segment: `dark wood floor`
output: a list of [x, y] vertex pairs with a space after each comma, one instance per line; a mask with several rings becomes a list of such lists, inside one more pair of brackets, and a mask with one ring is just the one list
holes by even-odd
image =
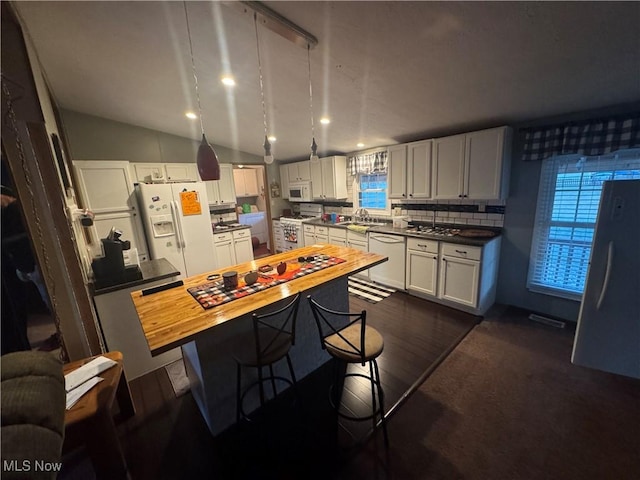
[[[165, 369], [160, 369], [135, 380], [130, 385], [137, 412], [136, 417], [118, 423], [120, 438], [132, 479], [185, 478], [328, 478], [339, 475], [340, 470], [373, 434], [377, 439], [382, 432], [371, 432], [371, 422], [355, 422], [339, 419], [329, 405], [329, 390], [333, 371], [330, 362], [299, 382], [298, 398], [286, 395], [266, 407], [251, 422], [232, 428], [215, 438], [211, 436], [190, 392], [176, 399]], [[410, 394], [476, 324], [478, 318], [399, 292], [374, 305], [350, 296], [351, 310], [367, 309], [368, 323], [380, 331], [385, 341], [384, 352], [378, 360], [385, 398], [388, 421]], [[370, 409], [371, 396], [368, 382], [359, 380], [345, 385], [342, 399], [343, 405], [351, 411], [362, 412]], [[93, 472], [82, 451], [77, 451], [65, 456], [65, 465], [59, 478], [91, 478]]]

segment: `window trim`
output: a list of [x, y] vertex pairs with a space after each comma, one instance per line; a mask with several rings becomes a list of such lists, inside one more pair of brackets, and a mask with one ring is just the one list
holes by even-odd
[[[584, 291], [579, 293], [570, 290], [543, 284], [537, 281], [538, 269], [543, 268], [547, 260], [539, 258], [545, 255], [541, 248], [550, 240], [550, 231], [552, 227], [588, 228], [595, 231], [597, 219], [592, 222], [557, 220], [553, 220], [554, 205], [557, 179], [563, 169], [567, 169], [570, 174], [569, 164], [575, 163], [577, 173], [581, 169], [580, 162], [596, 163], [585, 168], [585, 172], [636, 170], [640, 169], [640, 149], [631, 149], [610, 154], [592, 157], [585, 157], [581, 155], [567, 155], [552, 157], [543, 161], [540, 176], [538, 192], [536, 203], [536, 213], [533, 227], [526, 284], [526, 288], [532, 292], [578, 301], [581, 301]], [[583, 190], [581, 185], [580, 192], [589, 190]], [[579, 246], [577, 242], [573, 244]]]
[[[371, 215], [384, 215], [391, 216], [391, 204], [389, 196], [388, 172], [376, 172], [374, 173], [359, 173], [354, 176], [353, 187], [353, 199], [354, 209], [365, 208]], [[373, 208], [369, 207], [362, 207], [360, 204], [360, 198], [359, 193], [361, 192], [360, 187], [360, 180], [362, 175], [379, 175], [387, 175], [387, 185], [385, 192], [386, 205], [384, 209]]]

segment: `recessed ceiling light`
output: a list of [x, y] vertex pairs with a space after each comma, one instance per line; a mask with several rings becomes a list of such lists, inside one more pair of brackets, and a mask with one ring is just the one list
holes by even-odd
[[235, 86], [236, 83], [234, 78], [232, 76], [228, 75], [227, 76], [223, 76], [221, 79], [222, 83], [227, 86]]
[[185, 115], [187, 118], [192, 119], [196, 119], [197, 117], [197, 115], [195, 113], [191, 112], [186, 112]]
[[326, 125], [330, 123], [331, 122], [329, 118], [327, 117], [323, 117], [320, 119], [320, 123]]
[[277, 140], [275, 136], [269, 136], [268, 139], [271, 142], [275, 142]]
[[357, 146], [359, 148], [361, 148], [365, 146], [363, 143], [358, 143]]

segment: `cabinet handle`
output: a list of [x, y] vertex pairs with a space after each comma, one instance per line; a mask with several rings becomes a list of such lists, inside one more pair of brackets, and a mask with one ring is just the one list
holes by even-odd
[[468, 251], [456, 250], [458, 249], [454, 250], [458, 253], [463, 254], [465, 254], [466, 256], [467, 252]]
[[432, 258], [437, 260], [438, 258], [439, 257], [435, 256]]
[[461, 194], [459, 194], [458, 197], [461, 198], [464, 196]]
[[410, 194], [408, 195], [411, 197], [414, 195]]
[[418, 247], [421, 247], [425, 248], [428, 246], [424, 244], [417, 244]]
[[403, 192], [402, 196], [405, 197], [406, 196]]

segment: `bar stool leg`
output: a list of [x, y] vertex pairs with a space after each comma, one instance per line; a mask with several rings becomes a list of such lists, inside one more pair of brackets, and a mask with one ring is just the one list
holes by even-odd
[[271, 381], [273, 394], [274, 399], [277, 395], [277, 390], [275, 381], [273, 368], [273, 364], [270, 364], [269, 367], [271, 377]]
[[386, 423], [384, 405], [384, 393], [381, 384], [378, 366], [376, 361], [374, 358], [373, 362], [376, 376], [378, 392], [380, 406], [381, 416], [381, 422], [383, 431], [385, 446], [387, 448], [389, 447], [389, 443], [387, 430]]
[[375, 430], [377, 423], [377, 417], [376, 413], [377, 409], [376, 398], [376, 383], [375, 385], [376, 377], [374, 376], [373, 365], [373, 361], [368, 361], [369, 365], [370, 375], [369, 375], [371, 386], [372, 408], [372, 415], [373, 429]]
[[238, 362], [237, 367], [237, 377], [236, 400], [236, 423], [239, 423], [241, 416], [241, 407], [242, 409], [241, 400], [242, 402], [241, 395], [241, 366]]

